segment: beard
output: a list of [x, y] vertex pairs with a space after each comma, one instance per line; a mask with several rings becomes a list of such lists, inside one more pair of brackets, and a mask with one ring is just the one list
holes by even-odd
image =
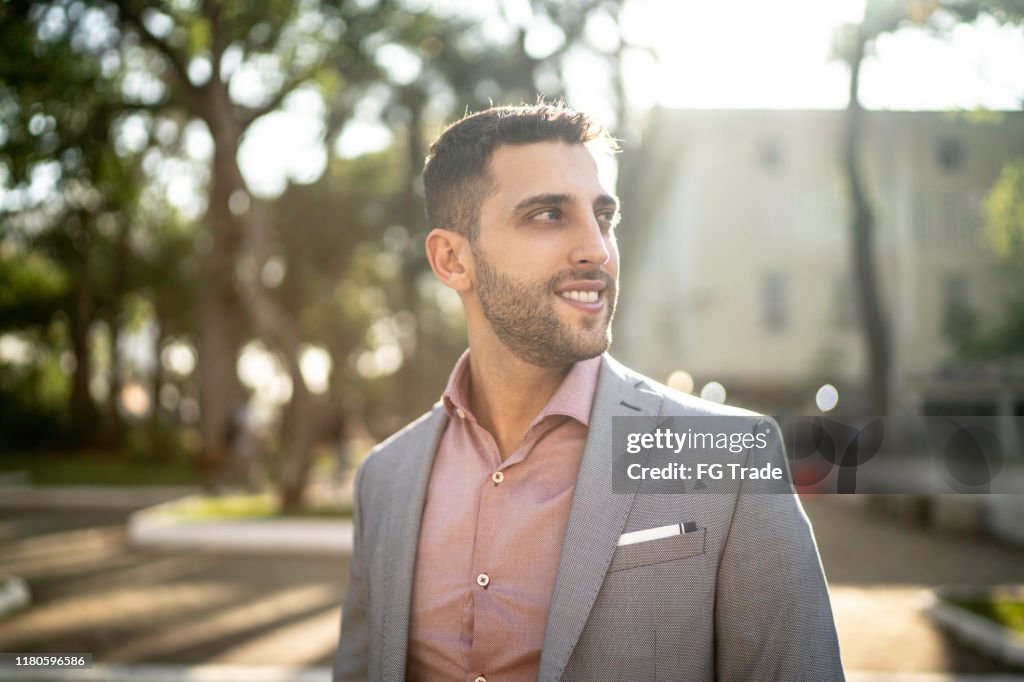
[[[612, 340], [611, 328], [617, 297], [617, 282], [600, 267], [584, 271], [568, 270], [549, 280], [535, 282], [518, 280], [496, 270], [475, 246], [471, 246], [477, 273], [477, 290], [483, 314], [501, 343], [523, 361], [541, 367], [561, 367], [598, 356], [607, 350]], [[587, 315], [578, 326], [568, 323], [558, 314], [555, 290], [562, 284], [581, 280], [597, 280], [607, 285], [602, 293], [606, 306], [603, 316]]]

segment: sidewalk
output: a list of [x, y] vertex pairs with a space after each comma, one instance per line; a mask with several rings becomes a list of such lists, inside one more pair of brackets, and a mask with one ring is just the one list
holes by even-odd
[[91, 652], [96, 663], [137, 664], [146, 663], [266, 665], [300, 667], [328, 665], [335, 650], [348, 563], [345, 557], [166, 553], [139, 551], [127, 546], [125, 526], [128, 510], [21, 509], [0, 511], [0, 574], [19, 575], [31, 584], [33, 607], [0, 622], [0, 651], [31, 653], [64, 652]]
[[[89, 652], [106, 671], [107, 677], [64, 677], [60, 679], [160, 679], [154, 665], [201, 666], [201, 670], [174, 668], [176, 679], [229, 681], [231, 666], [257, 666], [261, 674], [288, 674], [298, 682], [323, 678], [336, 646], [341, 603], [347, 578], [347, 560], [344, 556], [162, 553], [131, 549], [126, 543], [127, 509], [0, 509], [0, 574], [20, 575], [31, 585], [33, 608], [0, 621], [0, 651], [30, 653]], [[852, 681], [901, 680], [908, 682], [938, 682], [953, 678], [933, 674], [987, 675], [1011, 672], [950, 641], [924, 617], [920, 599], [932, 585], [952, 583], [987, 584], [1024, 581], [1024, 549], [999, 546], [984, 539], [934, 533], [906, 527], [830, 498], [805, 499], [805, 507], [812, 520], [830, 584], [844, 661]], [[925, 677], [893, 677], [901, 673], [921, 673]], [[293, 673], [305, 670], [314, 677], [295, 677]], [[13, 678], [0, 673], [0, 680], [44, 678]]]
[[1024, 582], [1024, 548], [998, 544], [986, 538], [910, 527], [849, 503], [853, 500], [834, 497], [811, 497], [802, 501], [812, 522], [830, 588], [844, 664], [849, 671], [933, 672], [952, 671], [967, 673], [1017, 672], [996, 664], [955, 643], [931, 623], [924, 613], [930, 588], [944, 584], [989, 585]]

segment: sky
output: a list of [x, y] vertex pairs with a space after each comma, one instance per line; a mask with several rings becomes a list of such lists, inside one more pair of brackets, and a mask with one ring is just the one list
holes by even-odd
[[[861, 19], [864, 0], [810, 0], [736, 1], [727, 3], [661, 0], [634, 0], [625, 27], [639, 39], [647, 37], [661, 56], [661, 69], [637, 70], [629, 75], [639, 90], [653, 91], [656, 102], [667, 107], [842, 109], [847, 100], [848, 72], [843, 64], [828, 59], [834, 26]], [[876, 52], [865, 61], [862, 76], [862, 102], [870, 109], [1020, 108], [1020, 96], [1024, 94], [1024, 30], [1018, 28], [1001, 29], [991, 19], [978, 26], [958, 25], [947, 39], [915, 28], [880, 38]]]
[[[622, 19], [627, 41], [652, 46], [659, 59], [636, 53], [623, 66], [629, 99], [639, 120], [653, 105], [670, 108], [839, 109], [846, 105], [848, 82], [847, 67], [830, 59], [829, 46], [836, 25], [860, 19], [864, 0], [734, 0], [725, 3], [702, 0], [628, 0]], [[927, 110], [968, 109], [1019, 109], [1024, 91], [1024, 29], [1000, 27], [992, 20], [954, 27], [944, 38], [917, 28], [882, 37], [862, 67], [861, 100], [868, 109]], [[249, 185], [258, 196], [273, 197], [282, 191], [287, 181], [312, 182], [326, 165], [320, 119], [323, 106], [316, 94], [300, 91], [287, 100], [284, 111], [266, 117], [254, 126], [242, 147], [240, 161]], [[570, 104], [601, 115], [610, 113], [606, 78], [595, 77], [595, 63], [581, 57], [566, 66]], [[369, 122], [374, 112], [370, 111], [342, 135], [335, 151], [347, 157], [386, 147], [391, 136], [385, 127]], [[531, 26], [527, 0], [422, 0], [439, 11], [493, 17], [498, 2], [503, 2], [507, 16]], [[557, 39], [557, 30], [533, 23], [527, 45], [541, 54]], [[587, 35], [595, 43], [615, 41], [614, 27], [596, 22]], [[414, 79], [415, 71], [397, 53], [389, 67]]]

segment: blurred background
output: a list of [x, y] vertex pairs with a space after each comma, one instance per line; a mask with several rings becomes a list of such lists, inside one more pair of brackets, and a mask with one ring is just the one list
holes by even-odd
[[[420, 175], [426, 148], [449, 121], [489, 105], [560, 98], [605, 120], [625, 149], [608, 173], [623, 201], [621, 296], [612, 352], [624, 363], [687, 392], [777, 415], [1024, 415], [1024, 2], [1017, 0], [791, 0], [714, 3], [691, 0], [234, 0], [60, 0], [49, 2], [6, 1], [0, 10], [0, 652], [92, 652], [110, 679], [157, 679], [159, 665], [201, 667], [223, 679], [325, 679], [345, 587], [352, 472], [369, 448], [436, 402], [465, 343], [459, 298], [435, 281], [422, 254], [426, 231]], [[1024, 653], [1002, 658], [958, 630], [971, 617], [1024, 633], [1024, 505], [1021, 496], [864, 496], [805, 497], [829, 578], [847, 667], [867, 676], [1010, 673], [1024, 668]], [[1003, 465], [1024, 468], [1024, 434], [1018, 432]]]

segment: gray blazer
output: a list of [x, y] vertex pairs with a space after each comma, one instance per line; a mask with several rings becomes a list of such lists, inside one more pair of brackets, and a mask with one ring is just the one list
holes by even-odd
[[[795, 495], [785, 494], [612, 494], [611, 417], [645, 415], [649, 417], [736, 414], [743, 412], [678, 393], [622, 366], [606, 354], [603, 358], [590, 425], [565, 535], [545, 635], [539, 674], [540, 680], [734, 680], [827, 681], [844, 679], [826, 583], [809, 523]], [[355, 541], [333, 680], [401, 680], [405, 678], [412, 582], [419, 529], [434, 453], [448, 422], [441, 404], [375, 448], [357, 472], [354, 517]], [[695, 521], [698, 531], [661, 540], [616, 547], [620, 534], [685, 521]], [[769, 456], [776, 465], [786, 467], [781, 446]]]

